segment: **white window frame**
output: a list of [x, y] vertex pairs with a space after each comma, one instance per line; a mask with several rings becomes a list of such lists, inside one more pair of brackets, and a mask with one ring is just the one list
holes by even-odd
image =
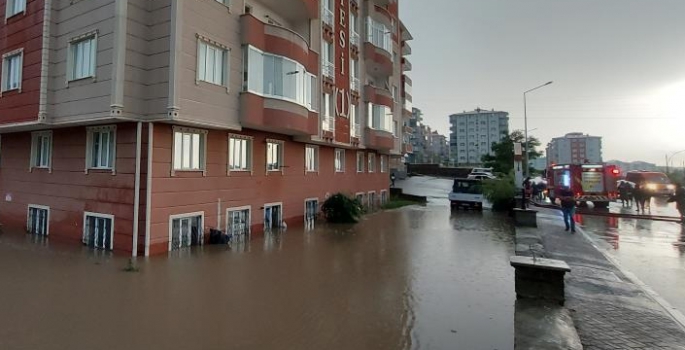
[[[344, 173], [345, 171], [345, 162], [346, 158], [345, 153], [346, 155], [345, 149], [337, 148], [334, 151], [334, 168], [336, 173]], [[338, 158], [339, 154], [341, 156], [339, 160]], [[340, 166], [338, 169], [338, 164], [340, 164]]]
[[[201, 34], [196, 34], [197, 41], [196, 64], [196, 85], [203, 83], [224, 87], [227, 93], [230, 91], [230, 63], [231, 49], [226, 45], [219, 43], [219, 42]], [[200, 59], [203, 45], [210, 46], [223, 51], [224, 61], [221, 65], [222, 69], [222, 80], [221, 84], [201, 78]]]
[[[82, 238], [82, 242], [85, 243], [87, 223], [88, 216], [97, 218], [110, 219], [111, 221], [111, 233], [110, 246], [104, 249], [113, 250], [113, 244], [115, 236], [115, 219], [114, 215], [101, 213], [89, 212], [85, 211], [83, 221]], [[97, 249], [99, 247], [93, 247]]]
[[[311, 197], [309, 198], [305, 198], [304, 201], [304, 220], [305, 226], [310, 225], [311, 225], [315, 222], [318, 217], [318, 215], [321, 211], [321, 204], [318, 197]], [[307, 212], [307, 203], [311, 201], [316, 201], [317, 203], [317, 209], [315, 213], [314, 212], [314, 216], [313, 220], [308, 221]]]
[[[177, 126], [173, 126], [172, 131], [172, 163], [171, 176], [175, 176], [175, 172], [202, 172], [204, 177], [206, 175], [207, 135], [209, 131], [205, 130]], [[191, 167], [187, 168], [182, 168], [183, 160], [183, 155], [181, 154], [180, 164], [176, 164], [176, 133], [187, 134], [198, 134], [200, 137], [200, 141], [199, 164], [199, 168], [195, 168]], [[183, 152], [183, 143], [181, 146], [181, 152]], [[190, 148], [189, 153], [193, 150]], [[192, 153], [191, 155], [191, 163], [192, 161]]]
[[[305, 173], [318, 173], [319, 171], [319, 147], [315, 145], [311, 145], [307, 144], [306, 146], [305, 144]], [[312, 150], [314, 159], [313, 158], [312, 163], [311, 165], [314, 167], [310, 167], [309, 161], [308, 158], [308, 154], [309, 150]]]
[[266, 228], [265, 224], [267, 223], [265, 222], [264, 222], [266, 210], [267, 207], [280, 207], [280, 218], [279, 216], [280, 221], [279, 225], [275, 228], [281, 228], [282, 224], [284, 220], [284, 209], [283, 202], [274, 202], [270, 203], [265, 203], [263, 206], [264, 209], [262, 213], [262, 220], [264, 227], [264, 231], [268, 231], [274, 228], [272, 227]]
[[[359, 200], [359, 201], [363, 208], [364, 207], [366, 206], [366, 193], [364, 192], [358, 192], [356, 193], [355, 194], [355, 199]], [[361, 196], [361, 199], [357, 198]]]
[[[200, 216], [200, 223], [199, 227], [200, 231], [199, 234], [202, 238], [199, 241], [202, 246], [204, 242], [204, 236], [205, 216], [204, 211], [199, 211], [197, 212], [169, 215], [168, 240], [168, 251], [171, 252], [172, 250], [172, 241], [173, 225], [173, 221], [177, 219], [194, 218], [192, 217]], [[185, 248], [184, 246], [179, 248]]]
[[[94, 82], [96, 79], [98, 43], [98, 31], [96, 30], [70, 39], [68, 44], [67, 59], [67, 77], [66, 81], [67, 85], [73, 81], [77, 81], [92, 78]], [[90, 74], [82, 76], [76, 77], [76, 71], [75, 66], [76, 62], [75, 51], [77, 45], [88, 40], [92, 40], [90, 51]]]
[[[105, 126], [89, 127], [87, 129], [86, 156], [86, 160], [85, 173], [88, 175], [89, 169], [106, 170], [111, 170], [113, 175], [115, 173], [117, 152], [116, 125], [109, 125]], [[112, 152], [111, 166], [99, 166], [92, 163], [94, 139], [93, 137], [95, 132], [101, 133], [106, 132], [110, 132], [110, 141], [113, 147]]]
[[46, 221], [45, 223], [46, 225], [44, 234], [37, 234], [36, 232], [36, 235], [43, 236], [49, 236], [50, 218], [50, 207], [48, 206], [33, 204], [28, 204], [27, 207], [27, 220], [26, 231], [32, 234], [31, 229], [31, 220], [30, 209], [46, 210]]
[[252, 214], [251, 205], [246, 205], [248, 206], [232, 207], [226, 209], [225, 224], [225, 230], [228, 235], [231, 219], [231, 212], [238, 212], [247, 210], [246, 235], [249, 236], [251, 231], [252, 221]]
[[[22, 13], [25, 13], [26, 10], [27, 0], [6, 0], [6, 20], [12, 17]], [[17, 9], [16, 5], [17, 3], [21, 3], [20, 9]]]
[[230, 8], [231, 0], [213, 0], [216, 2], [223, 5], [224, 6], [228, 8], [229, 6]]
[[[369, 191], [367, 194], [366, 199], [368, 208], [371, 210], [375, 209], [376, 207], [376, 192], [374, 191]], [[372, 197], [373, 194], [373, 199]]]
[[387, 160], [385, 155], [380, 155], [380, 172], [382, 173], [386, 173], [387, 171]]
[[[227, 169], [227, 175], [230, 175], [231, 172], [250, 172], [250, 174], [253, 174], [253, 158], [254, 138], [251, 136], [230, 133], [228, 136], [228, 146]], [[245, 141], [247, 147], [245, 163], [246, 163], [246, 168], [233, 168], [231, 164], [231, 157], [233, 150], [231, 147], [231, 139], [236, 140]]]
[[[34, 168], [47, 169], [51, 172], [52, 170], [51, 166], [52, 164], [53, 142], [53, 133], [50, 129], [49, 131], [44, 131], [32, 132], [31, 143], [31, 149], [30, 170], [31, 172]], [[38, 148], [42, 146], [41, 140], [43, 140], [43, 138], [47, 138], [48, 142], [47, 149], [48, 156], [47, 154], [46, 160], [47, 164], [43, 164], [37, 159], [38, 153]]]
[[376, 163], [375, 165], [376, 159], [376, 155], [373, 153], [369, 153], [367, 156], [367, 160], [368, 166], [367, 164], [367, 169], [369, 173], [373, 173], [376, 172]]
[[[265, 166], [266, 174], [278, 172], [284, 173], [284, 169], [285, 147], [285, 141], [281, 140], [271, 139], [266, 139], [265, 156]], [[269, 169], [268, 159], [269, 157], [269, 144], [277, 144], [279, 147], [278, 158], [279, 162], [279, 169]]]
[[362, 173], [364, 172], [365, 160], [364, 152], [359, 151], [356, 155], [356, 167], [357, 173]]
[[381, 190], [380, 192], [379, 201], [381, 206], [386, 206], [389, 200], [388, 195], [388, 191], [386, 190]]
[[[21, 93], [22, 89], [23, 71], [23, 48], [18, 49], [2, 54], [2, 76], [0, 90], [0, 94], [11, 91], [16, 91]], [[19, 70], [17, 73], [17, 87], [8, 87], [10, 75], [8, 63], [9, 59], [16, 56], [20, 57], [19, 58], [19, 64], [18, 62]]]

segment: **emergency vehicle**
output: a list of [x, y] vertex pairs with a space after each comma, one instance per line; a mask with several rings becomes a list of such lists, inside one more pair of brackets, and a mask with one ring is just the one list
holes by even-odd
[[622, 173], [616, 165], [594, 164], [557, 164], [549, 167], [546, 172], [548, 195], [554, 204], [557, 193], [564, 187], [569, 187], [573, 193], [580, 206], [586, 206], [588, 202], [592, 202], [595, 208], [607, 208], [610, 202], [616, 200], [618, 195], [617, 190], [617, 181]]

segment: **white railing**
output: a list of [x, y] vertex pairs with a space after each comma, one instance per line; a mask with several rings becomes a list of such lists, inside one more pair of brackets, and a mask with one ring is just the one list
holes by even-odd
[[322, 7], [322, 19], [324, 23], [329, 25], [329, 26], [333, 27], [334, 17], [333, 11], [332, 10], [325, 7]]
[[335, 118], [332, 116], [327, 116], [323, 115], [322, 118], [323, 118], [322, 123], [322, 129], [325, 131], [329, 131], [334, 132], [335, 130]]
[[322, 74], [332, 79], [335, 79], [335, 65], [331, 62], [325, 61], [327, 60], [322, 60]]
[[351, 77], [350, 80], [350, 88], [355, 91], [360, 92], [361, 92], [361, 88], [360, 79], [356, 77]]
[[356, 31], [352, 30], [351, 29], [350, 38], [350, 43], [353, 45], [359, 46], [360, 44], [360, 36]]

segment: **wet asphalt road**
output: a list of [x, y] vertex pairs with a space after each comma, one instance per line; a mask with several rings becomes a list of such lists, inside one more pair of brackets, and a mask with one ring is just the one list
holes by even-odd
[[16, 231], [0, 234], [0, 349], [375, 349], [514, 349], [514, 272], [508, 261], [513, 252], [513, 228], [507, 218], [492, 213], [450, 212], [446, 199], [451, 180], [406, 181], [413, 193], [428, 195], [431, 202], [425, 207], [416, 206], [368, 215], [359, 224], [342, 226], [317, 225], [311, 232], [292, 226], [286, 232], [255, 239], [242, 246], [203, 246], [140, 261], [140, 272], [123, 272], [129, 258], [94, 252], [81, 247], [42, 240]]

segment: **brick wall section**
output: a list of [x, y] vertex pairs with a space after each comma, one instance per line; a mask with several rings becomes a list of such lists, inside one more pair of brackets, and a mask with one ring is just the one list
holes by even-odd
[[0, 99], [0, 124], [35, 121], [38, 119], [42, 46], [43, 14], [44, 0], [27, 0], [25, 13], [20, 13], [4, 21], [7, 1], [0, 2], [0, 13], [3, 18], [0, 22], [0, 55], [23, 47], [22, 87], [20, 91], [15, 90], [3, 93]]
[[[50, 207], [50, 216], [49, 231], [50, 239], [80, 242], [83, 230], [84, 211], [114, 215], [114, 251], [125, 252], [131, 250], [134, 191], [136, 123], [117, 124], [117, 134], [116, 175], [112, 175], [111, 171], [92, 171], [85, 175], [86, 127], [57, 129], [53, 130], [53, 144], [52, 173], [45, 169], [35, 169], [29, 173], [29, 167], [31, 132], [2, 134], [0, 169], [0, 220], [4, 227], [18, 230], [26, 228], [28, 204], [36, 204]], [[141, 181], [141, 193], [145, 193], [145, 182]], [[140, 200], [144, 204], [144, 194]]]
[[[200, 172], [177, 172], [171, 177], [172, 157], [172, 125], [156, 124], [154, 128], [154, 143], [151, 228], [151, 254], [166, 252], [168, 248], [169, 216], [173, 215], [203, 211], [205, 216], [205, 232], [217, 225], [217, 203], [221, 200], [221, 227], [225, 230], [225, 214], [226, 208], [250, 205], [253, 234], [260, 234], [262, 230], [262, 206], [266, 203], [283, 202], [283, 218], [289, 226], [301, 225], [303, 221], [305, 198], [318, 198], [320, 205], [327, 195], [343, 190], [349, 193], [376, 191], [376, 197], [380, 198], [380, 191], [389, 188], [389, 173], [380, 173], [380, 155], [376, 155], [376, 173], [356, 173], [356, 150], [346, 150], [346, 173], [334, 173], [334, 148], [319, 146], [319, 173], [305, 173], [305, 144], [291, 141], [287, 136], [248, 130], [236, 133], [254, 137], [252, 159], [253, 173], [232, 172], [227, 176], [228, 132], [210, 130], [208, 134], [206, 177]], [[285, 167], [283, 173], [266, 173], [266, 138], [285, 140]], [[365, 155], [365, 171], [368, 165], [368, 159]]]

